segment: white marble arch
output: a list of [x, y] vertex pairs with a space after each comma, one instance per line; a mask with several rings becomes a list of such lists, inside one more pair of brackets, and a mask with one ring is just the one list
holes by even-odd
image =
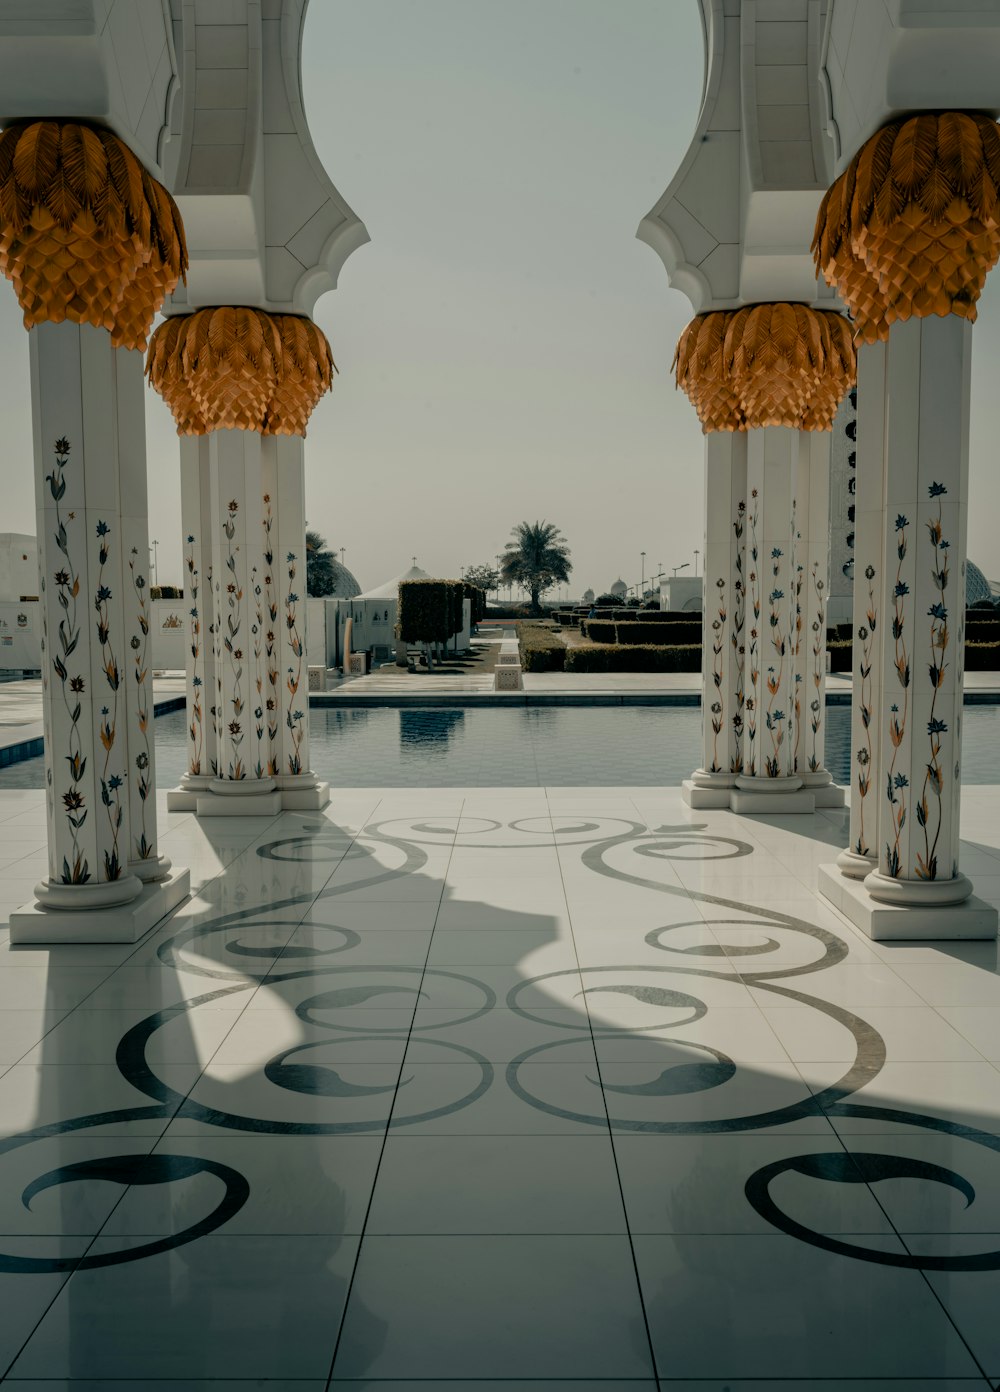
[[347, 256], [368, 240], [367, 229], [334, 187], [315, 150], [303, 109], [300, 62], [308, 0], [231, 0], [222, 8], [213, 0], [172, 0], [174, 42], [180, 58], [181, 91], [164, 157], [168, 177], [184, 219], [191, 261], [187, 286], [179, 286], [165, 312], [186, 313], [205, 305], [249, 304], [276, 312], [311, 315], [318, 297], [334, 287]]

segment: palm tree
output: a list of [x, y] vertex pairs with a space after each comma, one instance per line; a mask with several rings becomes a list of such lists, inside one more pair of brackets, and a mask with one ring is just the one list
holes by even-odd
[[568, 581], [572, 566], [569, 549], [559, 528], [543, 520], [535, 523], [521, 522], [512, 529], [513, 540], [508, 542], [501, 564], [503, 582], [520, 584], [530, 592], [532, 610], [536, 613], [540, 612], [540, 595], [552, 585]]
[[336, 588], [335, 557], [332, 551], [328, 548], [327, 541], [317, 531], [307, 530], [305, 535], [306, 549], [306, 594], [312, 597], [321, 597], [333, 595]]

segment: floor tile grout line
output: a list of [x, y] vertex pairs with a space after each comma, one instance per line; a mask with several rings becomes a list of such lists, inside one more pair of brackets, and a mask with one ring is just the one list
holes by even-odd
[[392, 1119], [399, 1092], [400, 1082], [413, 1032], [413, 1027], [419, 1005], [419, 994], [425, 979], [447, 880], [448, 870], [458, 837], [466, 799], [462, 798], [456, 820], [456, 829], [451, 841], [448, 860], [442, 879], [442, 891], [437, 903], [434, 921], [427, 943], [421, 977], [417, 985], [413, 1011], [400, 1061], [394, 1092], [382, 1133], [382, 1142], [372, 1180], [354, 1261], [345, 1293], [343, 1307], [326, 1380], [328, 1392], [332, 1385], [335, 1367], [348, 1315], [352, 1295], [369, 1223], [382, 1164], [392, 1124]]
[[[593, 1020], [588, 999], [584, 995], [584, 1004], [604, 1111], [622, 1214], [632, 1263], [637, 1295], [646, 1335], [651, 1376], [659, 1387], [656, 1357], [634, 1241], [627, 1208], [615, 1142], [615, 1134], [611, 1122], [606, 1093], [604, 1089], [600, 1055], [597, 1051]], [[583, 977], [577, 947], [572, 915], [566, 893], [562, 862], [559, 858], [559, 871], [578, 971], [582, 985]], [[640, 819], [644, 826], [646, 819]]]
[[[83, 1252], [68, 1271], [66, 1278], [60, 1285], [14, 1355], [5, 1372], [0, 1375], [0, 1383], [7, 1380], [11, 1371], [34, 1337], [43, 1321], [75, 1275], [79, 1272], [82, 1263], [98, 1241], [117, 1210], [135, 1186], [125, 1185], [118, 1199], [106, 1213], [100, 1225], [91, 1237]], [[148, 1138], [150, 1142], [149, 1148], [144, 1152], [148, 1155], [153, 1154], [161, 1144], [168, 1130], [200, 1081], [204, 1076], [211, 1060], [207, 1060], [204, 1066], [200, 1069], [188, 1088], [182, 1100], [169, 1116], [164, 1117], [164, 1127], [156, 1134], [150, 1134]], [[245, 1012], [259, 987], [260, 982], [248, 998], [242, 1010], [236, 1013], [233, 1022], [224, 1038], [228, 1036], [232, 1029]], [[257, 836], [225, 867], [229, 868], [244, 855], [255, 848], [262, 836]], [[101, 985], [103, 986], [115, 973], [122, 964], [118, 964]], [[145, 944], [140, 940], [136, 945], [136, 950]], [[222, 1047], [223, 1039], [211, 1057]], [[173, 915], [167, 922], [172, 922]], [[151, 932], [155, 932], [156, 925]]]

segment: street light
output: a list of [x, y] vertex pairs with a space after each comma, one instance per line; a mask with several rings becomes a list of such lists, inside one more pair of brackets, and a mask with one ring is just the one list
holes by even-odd
[[673, 576], [676, 577], [678, 570], [686, 568], [691, 564], [688, 561], [677, 566], [673, 567]]
[[641, 583], [640, 598], [644, 598], [645, 592], [645, 563], [646, 553], [643, 549], [641, 552]]
[[695, 578], [698, 574], [698, 559], [700, 552], [698, 548], [694, 548], [695, 568]]

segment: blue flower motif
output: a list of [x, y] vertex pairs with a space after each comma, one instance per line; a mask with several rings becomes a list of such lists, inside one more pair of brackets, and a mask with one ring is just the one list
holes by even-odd
[[908, 594], [909, 590], [908, 585], [904, 582], [900, 581], [895, 584], [894, 593], [895, 597], [902, 597]]
[[909, 780], [903, 773], [897, 773], [893, 779], [895, 789], [902, 789], [909, 786]]
[[116, 790], [121, 787], [123, 781], [121, 777], [117, 775], [112, 775], [108, 781], [108, 787], [112, 790]]
[[940, 602], [936, 602], [929, 607], [928, 616], [940, 620], [946, 620], [948, 616], [948, 612], [946, 606]]
[[784, 592], [779, 589], [775, 589], [770, 593], [769, 602], [773, 604], [778, 600], [784, 597]]
[[932, 482], [928, 487], [928, 493], [931, 498], [938, 497], [947, 494], [947, 489], [943, 484], [936, 482]]
[[95, 599], [98, 604], [112, 598], [110, 588], [102, 585], [97, 590]]
[[197, 675], [192, 678], [192, 685], [197, 688], [202, 686], [202, 679]]
[[298, 595], [294, 593], [289, 593], [287, 600], [287, 604], [293, 604], [298, 602]]
[[891, 713], [898, 713], [898, 705], [892, 703], [891, 708]]
[[193, 544], [195, 539], [194, 536], [189, 534], [186, 539], [188, 544]]
[[189, 613], [192, 618], [198, 618], [198, 612], [197, 608], [192, 608]]
[[771, 554], [772, 558], [775, 559], [781, 558], [784, 552], [779, 548], [773, 548]]
[[895, 530], [899, 531], [908, 526], [908, 519], [902, 514], [898, 514], [895, 523]]
[[948, 728], [947, 724], [943, 721], [935, 717], [928, 720], [927, 730], [929, 735], [947, 732]]
[[102, 537], [108, 534], [110, 530], [107, 523], [101, 520], [99, 520], [96, 525], [96, 534], [98, 537]]
[[296, 553], [288, 552], [286, 556], [287, 562], [294, 562], [296, 559]]
[[939, 549], [946, 550], [950, 548], [950, 541], [946, 540], [939, 541]]

